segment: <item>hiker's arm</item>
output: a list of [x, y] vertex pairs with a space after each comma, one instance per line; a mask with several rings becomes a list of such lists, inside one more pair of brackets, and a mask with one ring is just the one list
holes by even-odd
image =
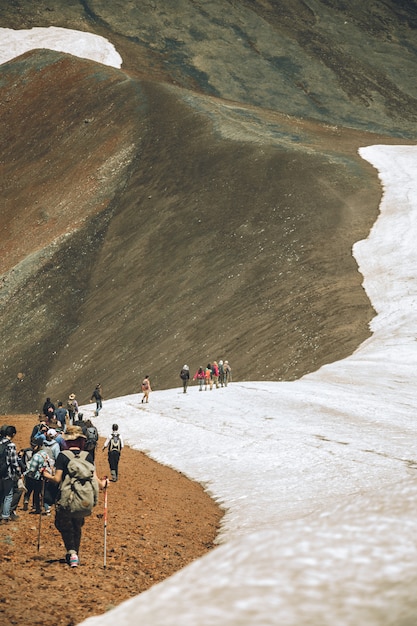
[[99, 485], [102, 490], [106, 489], [108, 486], [109, 482], [107, 478], [101, 479], [98, 476], [96, 472], [95, 471], [94, 476], [97, 481]]
[[61, 482], [62, 478], [63, 471], [59, 469], [57, 469], [54, 475], [45, 470], [42, 472], [42, 476], [47, 480], [58, 484]]

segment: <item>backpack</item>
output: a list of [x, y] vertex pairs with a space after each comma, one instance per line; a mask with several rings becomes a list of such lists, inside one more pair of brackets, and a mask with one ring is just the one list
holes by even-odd
[[148, 390], [149, 388], [149, 383], [145, 378], [144, 381], [142, 383], [142, 390]]
[[72, 516], [82, 518], [91, 514], [93, 507], [97, 504], [98, 498], [98, 484], [94, 476], [95, 469], [93, 464], [87, 461], [88, 452], [83, 451], [75, 455], [67, 450], [62, 452], [69, 460], [67, 468], [67, 473], [61, 485], [60, 495], [58, 503], [60, 507], [71, 512]]
[[121, 442], [118, 434], [112, 434], [111, 439], [109, 443], [109, 452], [116, 451], [120, 452], [121, 450]]
[[93, 426], [87, 428], [86, 437], [87, 435], [87, 440], [85, 444], [84, 449], [89, 451], [93, 450], [96, 446], [98, 439], [98, 433], [97, 429]]
[[7, 462], [8, 452], [8, 448], [10, 441], [8, 440], [0, 444], [0, 478], [7, 478], [9, 475], [8, 471], [9, 465]]

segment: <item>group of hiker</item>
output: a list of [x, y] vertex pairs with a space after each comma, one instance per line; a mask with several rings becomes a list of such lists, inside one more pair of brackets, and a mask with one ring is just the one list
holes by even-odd
[[[209, 364], [204, 368], [200, 366], [197, 370], [193, 377], [193, 381], [198, 381], [199, 385], [199, 391], [216, 388], [225, 387], [232, 381], [232, 371], [228, 361], [219, 360], [219, 362], [215, 361]], [[183, 388], [183, 392], [186, 393], [190, 380], [190, 370], [188, 365], [184, 365], [180, 372], [180, 377], [182, 381]]]
[[[70, 394], [66, 408], [59, 401], [56, 408], [48, 397], [44, 403], [43, 411], [31, 433], [30, 445], [17, 451], [15, 443], [16, 427], [11, 425], [2, 425], [0, 435], [0, 504], [2, 525], [20, 519], [16, 511], [23, 495], [23, 510], [40, 516], [51, 514], [51, 509], [55, 506], [55, 526], [60, 533], [66, 549], [66, 562], [72, 567], [79, 566], [79, 552], [82, 528], [85, 520], [97, 502], [99, 489], [106, 489], [109, 482], [108, 478], [99, 479], [95, 469], [95, 454], [99, 438], [97, 429], [89, 419], [83, 420], [74, 394]], [[117, 482], [119, 475], [119, 462], [124, 443], [117, 424], [113, 424], [111, 433], [106, 439], [102, 447], [103, 451], [107, 450], [112, 483]], [[96, 416], [99, 411], [102, 398], [92, 397], [97, 401]]]

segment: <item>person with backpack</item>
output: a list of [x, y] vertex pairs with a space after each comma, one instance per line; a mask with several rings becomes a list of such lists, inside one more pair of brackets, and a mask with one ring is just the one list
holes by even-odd
[[190, 377], [189, 367], [188, 365], [184, 365], [180, 373], [180, 378], [182, 379], [183, 387], [183, 393], [186, 393]]
[[22, 475], [17, 452], [13, 439], [17, 432], [15, 426], [11, 425], [7, 425], [4, 429], [4, 435], [0, 440], [0, 464], [1, 500], [0, 504], [2, 508], [1, 519], [2, 524], [7, 524], [10, 520], [18, 516], [11, 516], [11, 508], [15, 486], [18, 480], [21, 479]]
[[81, 428], [77, 426], [68, 426], [65, 436], [68, 448], [60, 453], [56, 461], [54, 474], [45, 470], [43, 474], [45, 480], [56, 483], [59, 487], [56, 507], [55, 526], [60, 533], [66, 549], [66, 562], [72, 567], [77, 567], [79, 563], [79, 553], [83, 527], [86, 516], [90, 515], [98, 499], [98, 490], [107, 488], [108, 484], [107, 479], [99, 479], [90, 453], [84, 450], [86, 438]]
[[118, 479], [118, 469], [120, 458], [121, 452], [124, 446], [123, 438], [121, 436], [118, 431], [118, 425], [113, 423], [112, 429], [112, 433], [106, 440], [102, 448], [103, 452], [108, 447], [108, 459], [111, 475], [112, 476], [111, 481], [116, 483]]
[[193, 380], [198, 380], [199, 384], [199, 391], [202, 391], [203, 389], [203, 385], [205, 378], [205, 373], [204, 369], [200, 366], [197, 371], [193, 378]]
[[59, 401], [55, 412], [56, 418], [61, 425], [62, 431], [65, 432], [68, 418], [69, 417], [67, 409], [64, 407], [62, 401]]
[[95, 453], [97, 444], [99, 437], [98, 431], [91, 421], [92, 420], [87, 420], [84, 422], [86, 429], [85, 433], [87, 438], [85, 443], [84, 450], [88, 451], [91, 455], [94, 462], [95, 458]]
[[42, 410], [46, 420], [49, 426], [49, 421], [55, 414], [55, 406], [49, 397], [47, 397], [43, 406]]
[[152, 390], [151, 388], [150, 379], [149, 375], [146, 375], [142, 382], [141, 387], [142, 393], [143, 391], [143, 396], [141, 402], [144, 403], [144, 402], [148, 403], [149, 401], [149, 394]]
[[96, 407], [95, 416], [97, 417], [99, 414], [99, 412], [102, 408], [102, 402], [103, 398], [101, 385], [97, 384], [94, 390], [90, 399], [90, 402], [96, 401]]
[[[42, 448], [43, 444], [35, 444], [33, 448], [33, 453], [24, 475], [25, 478], [27, 502], [29, 502], [29, 498], [33, 493], [33, 504], [34, 508], [29, 512], [32, 514], [42, 514], [42, 507], [45, 503], [42, 496], [43, 492], [43, 486], [42, 473], [44, 469], [48, 469], [52, 472], [53, 462], [47, 451]], [[45, 513], [46, 515], [49, 511], [50, 507], [44, 505]]]
[[76, 420], [76, 416], [78, 416], [79, 409], [75, 394], [71, 393], [68, 398], [67, 405], [67, 409], [69, 417], [69, 423], [73, 425]]

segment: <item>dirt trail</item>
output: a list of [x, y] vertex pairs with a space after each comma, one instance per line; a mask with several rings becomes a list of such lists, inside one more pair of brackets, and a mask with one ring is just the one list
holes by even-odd
[[[222, 512], [197, 483], [190, 481], [181, 474], [156, 463], [141, 453], [126, 447], [123, 451], [119, 468], [120, 474], [118, 483], [111, 483], [108, 494], [107, 567], [103, 567], [104, 548], [103, 493], [92, 516], [85, 521], [80, 553], [81, 566], [76, 569], [69, 568], [64, 561], [65, 551], [59, 534], [54, 526], [54, 512], [50, 517], [43, 516], [41, 524], [41, 548], [37, 550], [39, 516], [23, 511], [21, 502], [18, 512], [19, 520], [0, 527], [0, 575], [2, 583], [0, 593], [0, 624], [68, 626], [77, 624], [89, 616], [100, 614], [147, 589], [212, 549]], [[18, 449], [27, 446], [36, 416], [4, 416], [1, 422], [14, 424], [18, 431], [15, 440]], [[96, 456], [97, 472], [101, 476], [109, 473], [106, 454], [99, 449]]]

